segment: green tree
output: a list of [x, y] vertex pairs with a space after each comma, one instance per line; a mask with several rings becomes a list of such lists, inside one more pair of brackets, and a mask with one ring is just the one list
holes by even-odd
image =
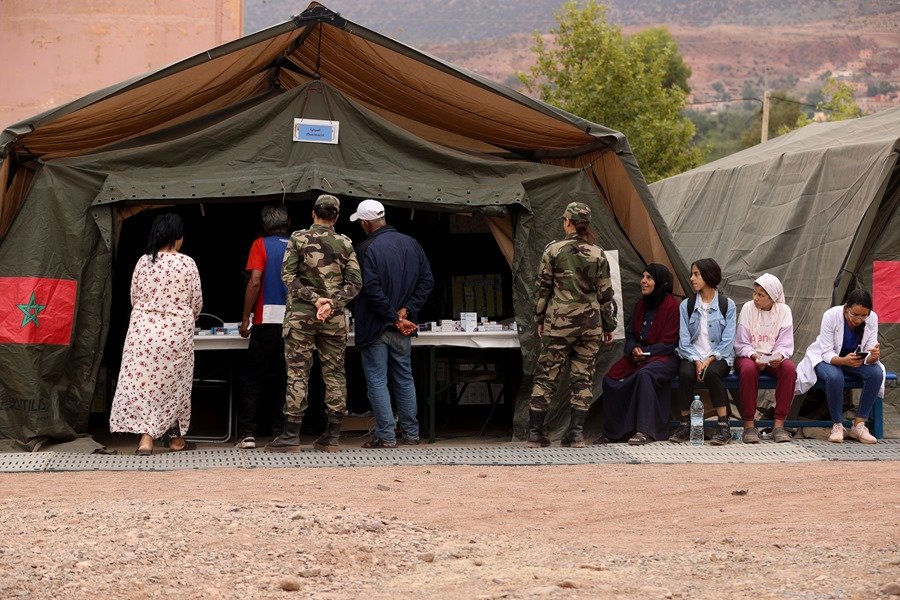
[[763, 93], [762, 88], [749, 80], [745, 80], [742, 87], [741, 96], [744, 101], [741, 106], [746, 110], [751, 110], [759, 105], [754, 104], [754, 100], [761, 100]]
[[667, 88], [680, 87], [686, 94], [690, 94], [691, 89], [688, 83], [692, 73], [690, 67], [686, 65], [678, 49], [677, 43], [669, 31], [663, 27], [657, 27], [644, 30], [633, 35], [632, 39], [639, 38], [645, 41], [648, 54], [652, 56], [664, 55], [668, 57], [668, 61], [663, 86]]
[[[837, 121], [855, 118], [863, 116], [864, 112], [855, 102], [853, 98], [854, 87], [830, 77], [821, 89], [823, 99], [817, 103], [816, 110], [825, 113], [826, 121]], [[788, 128], [784, 127], [779, 131], [779, 135], [810, 124], [814, 121], [806, 114], [802, 113], [798, 117], [793, 126]]]
[[871, 97], [881, 94], [885, 94], [893, 92], [897, 90], [899, 87], [888, 81], [876, 81], [868, 84], [867, 89], [866, 96]]
[[685, 115], [695, 124], [696, 132], [693, 142], [696, 146], [706, 148], [708, 154], [705, 162], [711, 162], [742, 150], [741, 135], [746, 130], [756, 114], [756, 109], [729, 108], [724, 110], [690, 111], [685, 111]]
[[721, 81], [717, 81], [711, 86], [716, 93], [716, 99], [727, 102], [731, 100], [731, 94], [727, 90], [724, 85]]
[[816, 88], [808, 93], [805, 100], [806, 104], [817, 106], [821, 103], [825, 101], [825, 96], [821, 88]]
[[569, 0], [556, 15], [557, 29], [550, 31], [556, 38], [551, 46], [536, 32], [533, 48], [537, 61], [529, 72], [518, 75], [529, 93], [536, 93], [544, 101], [589, 120], [620, 131], [626, 135], [644, 175], [650, 182], [677, 174], [702, 163], [703, 151], [689, 143], [694, 134], [694, 125], [680, 113], [686, 102], [687, 78], [690, 72], [681, 59], [674, 41], [666, 30], [653, 29], [627, 37], [606, 20], [606, 8], [591, 0], [584, 4], [576, 0]]
[[827, 81], [822, 90], [826, 100], [818, 105], [818, 109], [825, 112], [829, 121], [836, 121], [849, 119], [863, 116], [864, 112], [855, 102], [853, 98], [854, 88], [849, 84], [831, 78]]

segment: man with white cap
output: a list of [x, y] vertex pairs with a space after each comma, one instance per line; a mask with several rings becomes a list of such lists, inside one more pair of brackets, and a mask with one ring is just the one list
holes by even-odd
[[370, 403], [376, 419], [375, 437], [362, 446], [368, 448], [397, 448], [396, 427], [388, 385], [388, 373], [392, 381], [398, 417], [403, 434], [402, 441], [407, 444], [419, 444], [416, 395], [411, 366], [411, 336], [415, 335], [417, 314], [433, 288], [433, 279], [428, 260], [418, 242], [409, 236], [400, 233], [386, 223], [384, 206], [376, 200], [368, 199], [361, 202], [349, 220], [359, 221], [368, 238], [358, 247], [357, 252], [363, 276], [363, 286], [352, 307], [355, 324], [355, 346], [360, 350]]

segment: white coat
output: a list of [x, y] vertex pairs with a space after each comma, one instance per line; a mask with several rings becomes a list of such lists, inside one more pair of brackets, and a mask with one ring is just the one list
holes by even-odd
[[[820, 332], [815, 341], [807, 348], [806, 355], [797, 367], [797, 378], [795, 388], [795, 394], [802, 394], [809, 390], [817, 381], [815, 366], [821, 362], [830, 363], [832, 358], [839, 355], [843, 343], [844, 327], [844, 305], [829, 308], [823, 315]], [[878, 324], [878, 318], [875, 311], [871, 311], [865, 321], [865, 330], [861, 344], [863, 351], [870, 352], [877, 342]], [[883, 373], [882, 385], [878, 396], [884, 398], [884, 377], [886, 373], [884, 365], [879, 360], [878, 363]], [[872, 364], [868, 357], [865, 364]]]

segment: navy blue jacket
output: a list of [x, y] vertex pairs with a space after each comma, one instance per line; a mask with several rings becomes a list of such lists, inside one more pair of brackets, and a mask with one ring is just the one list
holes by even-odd
[[355, 321], [355, 346], [360, 347], [368, 345], [378, 340], [385, 330], [392, 329], [398, 318], [398, 310], [405, 307], [409, 313], [409, 320], [415, 323], [419, 311], [433, 288], [434, 282], [427, 257], [418, 242], [411, 237], [398, 232], [392, 226], [382, 226], [371, 235], [356, 249], [363, 276], [363, 289], [354, 300], [352, 310]]

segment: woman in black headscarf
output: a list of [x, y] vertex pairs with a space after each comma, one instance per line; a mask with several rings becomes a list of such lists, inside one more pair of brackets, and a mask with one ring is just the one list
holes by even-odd
[[668, 438], [671, 409], [670, 383], [677, 373], [678, 360], [675, 354], [679, 337], [679, 302], [672, 294], [674, 276], [664, 265], [649, 264], [643, 272], [640, 284], [642, 297], [637, 303], [626, 328], [625, 356], [613, 365], [603, 380], [603, 434], [595, 443], [599, 444], [628, 439], [628, 444], [637, 445]]

